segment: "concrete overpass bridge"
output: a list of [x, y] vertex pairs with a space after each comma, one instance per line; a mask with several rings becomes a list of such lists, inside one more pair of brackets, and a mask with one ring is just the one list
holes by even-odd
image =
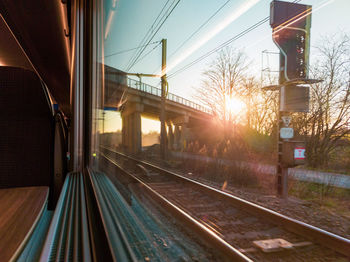
[[[161, 89], [127, 77], [126, 73], [111, 67], [105, 66], [105, 81], [104, 108], [121, 110], [122, 124], [122, 144], [125, 149], [131, 153], [138, 153], [141, 149], [141, 115], [153, 119], [159, 120], [161, 103]], [[169, 93], [168, 92], [165, 107], [167, 131], [167, 138], [168, 148], [177, 150], [183, 148], [188, 140], [191, 136], [191, 129], [204, 127], [213, 118], [209, 109], [179, 96]]]

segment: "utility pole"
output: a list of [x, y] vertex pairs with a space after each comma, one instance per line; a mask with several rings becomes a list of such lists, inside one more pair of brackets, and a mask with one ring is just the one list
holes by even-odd
[[165, 112], [166, 92], [167, 83], [166, 74], [166, 65], [167, 41], [166, 39], [162, 39], [162, 58], [161, 89], [161, 101], [160, 120], [161, 124], [160, 141], [160, 151], [161, 159], [165, 160], [166, 156], [166, 152], [167, 148], [166, 144], [167, 134], [165, 124]]

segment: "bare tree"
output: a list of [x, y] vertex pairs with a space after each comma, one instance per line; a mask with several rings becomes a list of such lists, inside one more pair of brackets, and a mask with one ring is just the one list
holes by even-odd
[[270, 135], [274, 130], [276, 123], [278, 108], [278, 97], [276, 92], [270, 91], [266, 91], [262, 90], [263, 83], [259, 83], [255, 78], [251, 77], [245, 80], [244, 83], [243, 94], [246, 100], [247, 112], [246, 116], [247, 122], [247, 126], [251, 129], [253, 129], [262, 134], [266, 134]]
[[[273, 133], [276, 123], [278, 100], [277, 94], [273, 92], [266, 92], [261, 89], [263, 84], [258, 82], [254, 77], [249, 76], [248, 71], [250, 64], [246, 56], [243, 52], [228, 48], [222, 51], [214, 61], [210, 64], [210, 68], [202, 73], [204, 77], [201, 85], [197, 90], [195, 98], [199, 100], [205, 105], [209, 107], [222, 125], [227, 139], [232, 132], [233, 124], [238, 122], [245, 125], [249, 128], [254, 129], [259, 133], [269, 134]], [[233, 97], [239, 98], [246, 106], [246, 114], [237, 114], [227, 109], [226, 101]], [[266, 85], [276, 80], [272, 77]]]
[[238, 120], [238, 115], [227, 110], [227, 99], [234, 97], [239, 97], [242, 95], [243, 81], [245, 79], [245, 75], [249, 65], [247, 57], [242, 51], [238, 51], [230, 48], [227, 48], [220, 52], [219, 56], [212, 62], [208, 70], [203, 73], [204, 78], [201, 85], [197, 90], [195, 97], [212, 110], [213, 114], [217, 116], [220, 119], [224, 129], [225, 137], [227, 137], [230, 132], [233, 122]]
[[294, 127], [306, 138], [307, 144], [307, 155], [309, 165], [314, 167], [321, 166], [327, 166], [331, 154], [337, 146], [337, 142], [350, 133], [349, 125], [350, 117], [350, 42], [348, 35], [340, 36], [324, 37], [321, 42], [322, 43], [317, 49], [318, 53], [318, 57], [314, 66], [310, 69], [312, 77], [318, 79], [323, 79], [324, 81], [320, 83], [312, 85], [310, 91], [310, 112], [307, 114], [297, 114], [295, 118]]

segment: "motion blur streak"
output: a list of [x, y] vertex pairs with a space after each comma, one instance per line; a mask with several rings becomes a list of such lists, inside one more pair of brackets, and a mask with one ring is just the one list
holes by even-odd
[[[189, 48], [188, 50], [184, 51], [182, 55], [176, 60], [168, 66], [167, 70], [169, 71], [172, 69], [181, 62], [206, 43], [220, 32], [250, 9], [251, 8], [261, 0], [248, 0], [250, 1], [245, 1], [238, 7], [239, 8], [234, 10], [234, 12], [229, 15], [219, 24], [212, 30], [203, 37]], [[162, 71], [161, 75], [163, 75], [167, 72]]]
[[108, 36], [112, 25], [113, 18], [116, 12], [116, 8], [118, 0], [114, 0], [112, 6], [112, 7], [108, 15], [107, 23], [106, 25], [105, 34], [104, 38], [107, 39]]

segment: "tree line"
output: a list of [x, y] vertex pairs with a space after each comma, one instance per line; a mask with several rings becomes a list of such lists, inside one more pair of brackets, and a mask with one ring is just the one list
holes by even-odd
[[[216, 120], [216, 128], [220, 128], [222, 136], [217, 136], [215, 143], [230, 143], [231, 147], [244, 147], [249, 151], [249, 140], [254, 140], [251, 136], [268, 137], [270, 141], [276, 141], [278, 133], [277, 127], [278, 103], [278, 92], [264, 91], [262, 87], [276, 82], [277, 78], [271, 74], [265, 79], [261, 79], [251, 74], [250, 69], [253, 63], [249, 60], [244, 52], [231, 47], [222, 50], [202, 74], [202, 83], [196, 90], [195, 98], [204, 105], [210, 108]], [[309, 113], [292, 113], [292, 124], [297, 139], [303, 139], [306, 143], [307, 164], [312, 167], [328, 167], [333, 157], [337, 157], [341, 150], [350, 148], [349, 144], [350, 124], [350, 39], [347, 33], [322, 37], [315, 48], [309, 68], [309, 78], [320, 79], [324, 81], [310, 85]], [[227, 100], [234, 97], [242, 101], [245, 105], [245, 109], [238, 113], [231, 110], [227, 105]]]

